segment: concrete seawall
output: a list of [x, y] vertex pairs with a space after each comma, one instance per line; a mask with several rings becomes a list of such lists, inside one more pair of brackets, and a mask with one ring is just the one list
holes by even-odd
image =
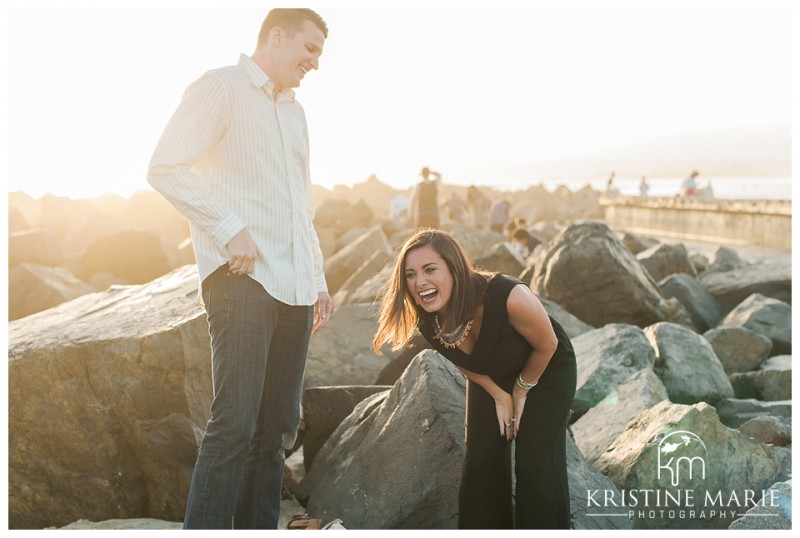
[[605, 220], [612, 229], [627, 231], [634, 234], [655, 235], [695, 241], [714, 242], [732, 245], [758, 245], [791, 251], [791, 201], [757, 200], [728, 200], [648, 197], [602, 196], [600, 203], [604, 210]]

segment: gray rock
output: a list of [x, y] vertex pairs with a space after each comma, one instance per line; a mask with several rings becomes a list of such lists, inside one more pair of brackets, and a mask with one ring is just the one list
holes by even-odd
[[752, 294], [757, 293], [791, 304], [791, 263], [785, 262], [777, 262], [773, 263], [759, 263], [724, 272], [713, 272], [702, 276], [700, 281], [717, 300], [725, 312], [729, 311]]
[[571, 226], [546, 246], [546, 253], [537, 264], [531, 286], [534, 292], [556, 302], [585, 322], [597, 327], [610, 323], [625, 323], [643, 327], [666, 319], [666, 307], [653, 280], [643, 267], [604, 223], [588, 221]]
[[360, 300], [366, 298], [370, 299], [362, 302], [371, 303], [375, 301], [375, 296], [369, 297], [369, 294], [359, 293], [360, 287], [377, 274], [381, 273], [392, 258], [386, 251], [378, 250], [371, 256], [348, 278], [347, 278], [333, 297], [333, 301], [335, 308], [347, 304], [353, 304], [356, 297]]
[[683, 244], [659, 244], [637, 254], [636, 255], [637, 260], [645, 267], [656, 282], [658, 282], [671, 275], [682, 273], [692, 277], [696, 276], [693, 266], [690, 262], [686, 248]]
[[771, 402], [761, 401], [754, 399], [743, 399], [727, 398], [716, 403], [715, 407], [722, 423], [731, 428], [737, 428], [742, 424], [751, 419], [761, 416], [772, 416], [791, 419], [792, 412], [791, 401], [777, 401]]
[[168, 530], [176, 530], [182, 528], [182, 521], [166, 521], [158, 519], [144, 518], [134, 518], [130, 519], [113, 519], [102, 521], [94, 522], [82, 519], [59, 528], [67, 530], [153, 530], [157, 529]]
[[[755, 503], [758, 494], [776, 481], [781, 473], [777, 448], [757, 442], [737, 431], [725, 427], [719, 420], [713, 407], [703, 402], [690, 406], [664, 401], [642, 413], [632, 421], [595, 465], [608, 476], [620, 490], [626, 490], [628, 494], [637, 493], [639, 504], [630, 513], [626, 507], [619, 511], [633, 515], [634, 528], [665, 529], [728, 528], [737, 513]], [[673, 500], [665, 500], [667, 490], [673, 495]], [[656, 490], [647, 497], [643, 495], [644, 490]]]
[[686, 328], [670, 323], [658, 323], [645, 329], [644, 333], [654, 348], [656, 357], [653, 369], [664, 384], [671, 400], [676, 403], [691, 404], [703, 401], [713, 404], [723, 398], [733, 397], [734, 392], [722, 365], [708, 342], [701, 336]]
[[314, 219], [314, 227], [331, 229], [335, 227], [340, 215], [350, 210], [351, 204], [345, 200], [341, 199], [327, 198], [316, 208]]
[[618, 385], [640, 370], [652, 368], [655, 362], [655, 353], [643, 331], [634, 325], [612, 324], [599, 329], [592, 330], [571, 340], [576, 354], [578, 376], [576, 393], [572, 408], [574, 420], [578, 418], [600, 402], [616, 389]]
[[11, 205], [12, 201], [9, 201], [8, 212], [8, 232], [11, 234], [27, 230], [29, 230], [31, 227], [21, 210], [18, 207]]
[[663, 384], [651, 369], [646, 368], [637, 372], [620, 384], [605, 398], [574, 423], [571, 428], [577, 445], [588, 462], [593, 463], [603, 454], [632, 419], [645, 410], [668, 398], [667, 392]]
[[701, 275], [705, 274], [708, 270], [709, 266], [709, 261], [707, 257], [701, 253], [691, 253], [689, 256], [689, 260], [697, 275]]
[[556, 320], [565, 330], [571, 340], [578, 336], [595, 329], [592, 326], [582, 321], [555, 302], [539, 296], [539, 299], [549, 316]]
[[205, 313], [197, 302], [197, 275], [195, 266], [187, 266], [146, 285], [114, 288], [104, 293], [93, 293], [9, 324], [9, 525], [13, 528], [40, 528], [67, 524], [82, 518], [98, 521], [114, 518], [146, 517], [173, 521], [182, 520], [199, 438], [208, 418], [211, 398], [210, 347]]
[[633, 234], [626, 232], [622, 232], [617, 234], [621, 242], [630, 250], [632, 254], [636, 255], [654, 246], [658, 245], [658, 241], [652, 238]]
[[709, 272], [723, 272], [741, 268], [746, 266], [746, 264], [739, 256], [736, 250], [728, 247], [721, 247], [716, 250], [712, 256], [708, 269]]
[[791, 365], [774, 363], [767, 367], [756, 371], [732, 374], [730, 379], [737, 398], [742, 399], [753, 398], [765, 401], [779, 401], [791, 399], [792, 377]]
[[329, 321], [310, 341], [306, 368], [305, 387], [337, 385], [372, 385], [381, 371], [399, 352], [392, 352], [386, 345], [382, 351], [385, 355], [379, 356], [372, 351], [372, 339], [378, 327], [373, 305], [365, 304], [341, 306], [335, 310]]
[[751, 371], [756, 369], [764, 361], [768, 358], [773, 345], [769, 338], [743, 327], [722, 327], [709, 330], [703, 335], [711, 345], [727, 374]]
[[786, 530], [792, 529], [792, 480], [773, 484], [763, 497], [763, 504], [750, 508], [743, 517], [733, 522], [728, 529], [741, 530], [773, 530], [777, 529]]
[[457, 513], [457, 493], [464, 450], [464, 425], [465, 379], [451, 363], [433, 351], [423, 351], [412, 363], [388, 395], [379, 393], [362, 401], [340, 425], [318, 453], [314, 464], [302, 482], [298, 495], [299, 500], [309, 499], [306, 506], [310, 516], [324, 518], [339, 517], [351, 529], [455, 528]]
[[375, 382], [376, 385], [394, 385], [401, 376], [411, 362], [419, 353], [425, 349], [433, 349], [427, 341], [418, 331], [416, 331], [406, 346], [397, 352], [398, 354], [383, 368]]
[[753, 418], [742, 424], [738, 429], [746, 435], [760, 442], [780, 446], [791, 445], [792, 433], [791, 421], [786, 418], [765, 415]]
[[92, 287], [62, 268], [23, 263], [12, 268], [8, 275], [8, 312], [9, 320], [15, 320], [53, 307], [94, 291]]
[[319, 450], [345, 417], [349, 415], [357, 404], [366, 398], [378, 392], [388, 391], [391, 386], [361, 385], [314, 387], [304, 390], [302, 401], [303, 416], [305, 427], [303, 442], [304, 467], [307, 471], [311, 466]]
[[504, 235], [490, 230], [476, 230], [453, 223], [451, 233], [456, 240], [461, 244], [470, 259], [475, 260], [488, 253], [492, 246], [504, 240]]
[[749, 296], [737, 306], [720, 322], [719, 327], [743, 327], [765, 336], [772, 341], [772, 355], [791, 354], [791, 306], [782, 301], [756, 293]]
[[367, 260], [377, 252], [383, 252], [391, 256], [391, 251], [387, 240], [380, 226], [376, 226], [366, 233], [325, 261], [324, 266], [329, 292], [334, 295], [346, 280]]
[[526, 266], [524, 261], [511, 247], [509, 243], [505, 242], [500, 242], [491, 247], [487, 253], [475, 259], [474, 262], [476, 266], [487, 271], [498, 272], [515, 277], [518, 277], [524, 270]]
[[390, 263], [380, 272], [369, 278], [354, 291], [348, 293], [347, 298], [348, 304], [358, 304], [373, 303], [379, 300], [379, 294], [384, 285], [390, 280], [393, 269]]
[[348, 246], [357, 240], [361, 236], [369, 231], [366, 227], [352, 227], [344, 230], [336, 240], [336, 252]]
[[161, 276], [170, 271], [171, 267], [160, 239], [155, 233], [145, 230], [130, 230], [99, 238], [91, 244], [81, 258], [80, 268], [75, 275], [86, 281], [94, 274], [100, 271], [107, 271], [131, 284], [143, 284]]
[[355, 204], [351, 204], [347, 209], [339, 214], [334, 227], [340, 232], [339, 235], [344, 231], [354, 228], [369, 228], [373, 225], [374, 215], [373, 211], [364, 200], [359, 198]]
[[585, 459], [576, 445], [571, 435], [567, 434], [566, 444], [568, 477], [570, 496], [571, 528], [580, 530], [587, 529], [628, 529], [632, 528], [632, 522], [626, 518], [620, 518], [613, 515], [616, 511], [613, 507], [597, 507], [590, 500], [596, 493], [608, 491], [618, 497], [619, 492], [615, 485], [604, 475], [590, 465]]
[[667, 277], [659, 283], [660, 294], [666, 299], [675, 298], [680, 301], [686, 309], [693, 325], [698, 331], [702, 332], [716, 326], [723, 317], [723, 313], [714, 298], [697, 279], [688, 274], [678, 273]]
[[64, 263], [64, 256], [55, 236], [43, 230], [34, 229], [15, 232], [8, 234], [8, 263], [10, 268], [23, 263], [28, 263], [56, 268]]

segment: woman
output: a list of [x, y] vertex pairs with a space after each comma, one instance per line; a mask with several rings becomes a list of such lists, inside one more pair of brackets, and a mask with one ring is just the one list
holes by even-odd
[[475, 270], [459, 244], [446, 232], [428, 229], [415, 232], [402, 246], [391, 279], [383, 290], [379, 326], [373, 344], [375, 350], [388, 341], [396, 350], [407, 343], [417, 328], [435, 349], [455, 364], [467, 376], [466, 449], [459, 493], [459, 528], [513, 528], [511, 481], [510, 441], [516, 438], [516, 528], [569, 528], [570, 520], [566, 462], [566, 423], [576, 386], [576, 362], [571, 344], [562, 327], [548, 316], [538, 299], [522, 282], [501, 274], [491, 274]]

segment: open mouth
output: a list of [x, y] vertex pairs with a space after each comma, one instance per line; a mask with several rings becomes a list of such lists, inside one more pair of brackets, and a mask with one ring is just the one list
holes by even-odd
[[438, 294], [438, 291], [434, 289], [430, 289], [428, 290], [420, 291], [418, 294], [422, 303], [425, 304], [429, 304], [433, 302]]

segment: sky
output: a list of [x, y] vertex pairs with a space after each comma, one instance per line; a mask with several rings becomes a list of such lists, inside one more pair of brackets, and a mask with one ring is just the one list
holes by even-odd
[[[632, 9], [642, 2], [526, 2], [475, 3], [405, 2], [404, 7], [369, 7], [382, 3], [323, 3], [315, 7], [331, 28], [318, 71], [307, 76], [297, 93], [309, 121], [312, 182], [327, 187], [364, 181], [371, 174], [400, 189], [415, 183], [422, 165], [441, 171], [445, 180], [457, 183], [480, 182], [493, 167], [578, 158], [660, 136], [757, 125], [786, 124], [791, 121], [791, 14], [786, 3], [651, 2], [646, 9]], [[251, 54], [268, 3], [250, 1], [186, 2], [174, 0], [109, 2], [113, 9], [95, 7], [99, 2], [10, 1], [8, 12], [8, 190], [86, 198], [108, 192], [126, 195], [145, 187], [148, 160], [184, 89], [208, 69], [236, 63], [240, 53]]]

